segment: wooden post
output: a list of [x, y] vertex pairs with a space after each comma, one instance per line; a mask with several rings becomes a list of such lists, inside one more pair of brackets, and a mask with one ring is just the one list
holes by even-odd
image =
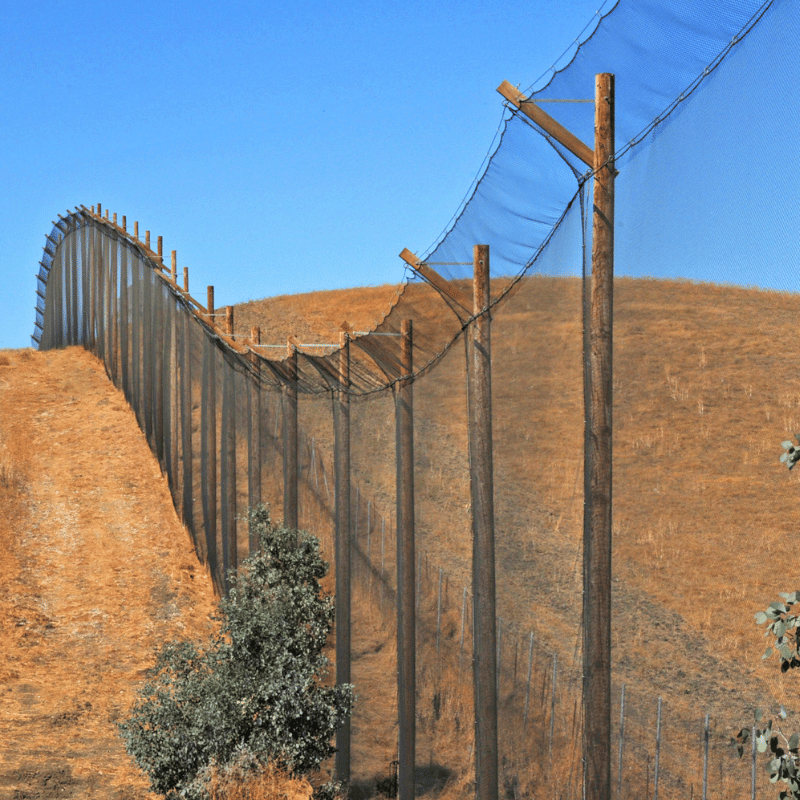
[[294, 337], [290, 337], [287, 343], [288, 355], [287, 361], [288, 377], [284, 393], [283, 433], [284, 473], [284, 496], [283, 500], [284, 524], [289, 529], [299, 528], [298, 513], [298, 399], [298, 361], [297, 350], [293, 341]]
[[93, 219], [87, 227], [86, 232], [88, 257], [87, 262], [89, 272], [88, 281], [88, 298], [89, 302], [88, 321], [88, 341], [89, 347], [94, 353], [96, 346], [96, 325], [98, 297], [97, 289], [98, 285], [97, 276], [98, 271], [97, 254], [97, 232]]
[[154, 280], [150, 297], [153, 325], [151, 335], [151, 341], [153, 345], [152, 362], [152, 379], [151, 390], [154, 395], [153, 420], [154, 449], [163, 470], [165, 469], [165, 443], [164, 434], [165, 430], [164, 407], [163, 403], [164, 395], [164, 377], [163, 366], [165, 358], [165, 345], [162, 340], [165, 324], [164, 316], [166, 311], [161, 299], [161, 282]]
[[190, 320], [189, 313], [183, 311], [178, 314], [176, 319], [182, 327], [181, 333], [180, 370], [180, 409], [181, 445], [183, 470], [182, 485], [183, 492], [181, 508], [183, 521], [190, 531], [195, 535], [193, 499], [194, 488], [193, 483], [192, 413], [192, 361], [191, 332], [193, 320]]
[[183, 291], [188, 294], [189, 292], [189, 272], [188, 267], [183, 267]]
[[173, 283], [177, 286], [177, 258], [176, 249], [171, 252], [171, 279]]
[[228, 305], [225, 310], [226, 332], [230, 335], [234, 335], [234, 306]]
[[[203, 373], [201, 385], [202, 389], [201, 430], [205, 437], [201, 453], [202, 489], [206, 550], [215, 585], [220, 592], [224, 592], [224, 575], [220, 574], [217, 540], [218, 534], [217, 515], [217, 418], [216, 403], [217, 395], [215, 354], [212, 342], [204, 335], [203, 340]], [[208, 311], [213, 314], [214, 306], [214, 295], [213, 286], [208, 286]]]
[[[335, 603], [336, 647], [336, 681], [337, 685], [350, 684], [351, 600], [350, 574], [351, 570], [351, 529], [350, 430], [349, 390], [350, 385], [349, 336], [347, 331], [341, 331], [340, 336], [339, 369], [339, 387], [334, 416], [336, 538], [335, 549], [336, 588]], [[335, 775], [337, 780], [347, 785], [350, 779], [350, 755], [351, 721], [349, 716], [336, 733]]]
[[113, 224], [116, 225], [117, 223], [117, 214], [115, 211], [113, 214]]
[[122, 226], [123, 232], [127, 232], [126, 217], [126, 215], [122, 215]]
[[413, 394], [413, 329], [411, 320], [403, 320], [401, 324], [401, 380], [396, 391], [396, 459], [397, 481], [397, 558], [398, 614], [397, 618], [399, 745], [398, 787], [400, 800], [412, 800], [415, 796], [415, 749], [416, 689], [415, 672], [416, 654], [415, 585], [415, 524], [414, 479]]
[[163, 260], [163, 241], [162, 236], [157, 236], [157, 253], [159, 260]]
[[586, 410], [589, 450], [585, 458], [587, 495], [585, 499], [584, 524], [584, 573], [583, 676], [584, 753], [586, 762], [585, 797], [589, 800], [609, 800], [611, 793], [611, 619], [612, 489], [612, 357], [613, 299], [614, 197], [614, 76], [610, 74], [596, 75], [593, 227], [589, 346], [589, 406]]
[[474, 642], [473, 653], [474, 662], [476, 797], [480, 800], [498, 800], [497, 652], [493, 483], [493, 460], [491, 382], [489, 245], [475, 245], [474, 250], [474, 313], [477, 318], [470, 324], [468, 369], [470, 478], [472, 507], [473, 553]]
[[150, 250], [150, 231], [146, 229], [145, 234], [145, 244], [147, 249]]
[[139, 233], [138, 228], [138, 221], [134, 221], [134, 238], [138, 240]]
[[212, 326], [214, 323], [214, 315], [215, 311], [214, 302], [214, 286], [207, 286], [207, 313], [209, 318], [209, 322]]
[[221, 514], [223, 522], [223, 532], [226, 594], [231, 588], [229, 571], [236, 571], [238, 567], [237, 510], [236, 397], [235, 379], [236, 374], [227, 362], [222, 361], [223, 402], [222, 409], [222, 434], [220, 448], [220, 454], [225, 463], [221, 475], [225, 481], [221, 488]]
[[[262, 389], [261, 360], [256, 352], [250, 354], [253, 366], [253, 377], [250, 383], [249, 405], [248, 472], [249, 507], [253, 508], [259, 505], [262, 499], [262, 474], [261, 470], [262, 450]], [[250, 337], [252, 345], [259, 345], [261, 341], [261, 329], [257, 326], [251, 328]], [[257, 551], [259, 542], [251, 530], [249, 536], [249, 551], [251, 555]]]

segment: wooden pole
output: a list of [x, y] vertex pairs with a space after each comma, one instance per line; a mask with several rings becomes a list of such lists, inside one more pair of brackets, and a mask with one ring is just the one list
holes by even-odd
[[[335, 608], [336, 643], [336, 681], [337, 685], [350, 684], [351, 600], [350, 574], [351, 570], [351, 529], [350, 430], [349, 390], [350, 385], [349, 338], [347, 330], [340, 333], [339, 376], [340, 387], [336, 401], [336, 412], [334, 417], [336, 537], [336, 585]], [[335, 774], [336, 780], [348, 785], [350, 778], [350, 756], [351, 722], [349, 716], [337, 731], [336, 738]]]
[[181, 386], [180, 397], [181, 431], [181, 447], [183, 462], [183, 469], [182, 486], [183, 490], [182, 505], [182, 514], [184, 523], [194, 535], [193, 470], [192, 424], [192, 372], [191, 321], [188, 313], [178, 313], [178, 319], [182, 328], [181, 334], [180, 371]]
[[173, 283], [177, 286], [177, 254], [175, 249], [171, 253], [171, 279]]
[[284, 525], [291, 530], [299, 528], [298, 511], [298, 450], [299, 446], [298, 433], [298, 362], [297, 349], [294, 344], [292, 336], [287, 343], [288, 354], [287, 365], [289, 375], [284, 394], [284, 440], [283, 444], [284, 460]]
[[[213, 344], [207, 339], [204, 344], [204, 353], [206, 361], [206, 374], [203, 382], [206, 393], [206, 416], [204, 428], [206, 433], [206, 485], [204, 489], [206, 496], [207, 513], [206, 526], [207, 548], [210, 555], [211, 567], [220, 591], [224, 591], [224, 577], [219, 568], [219, 553], [217, 545], [218, 533], [217, 476], [217, 455], [218, 451], [217, 434], [217, 402], [216, 357]], [[215, 309], [214, 302], [214, 286], [207, 286], [207, 310], [212, 322]]]
[[183, 291], [188, 294], [189, 292], [189, 271], [188, 267], [183, 267]]
[[415, 796], [415, 743], [416, 695], [415, 666], [416, 662], [415, 575], [414, 441], [413, 430], [413, 329], [411, 320], [403, 320], [401, 324], [401, 378], [396, 393], [396, 402], [397, 536], [398, 668], [399, 756], [398, 783], [400, 800], [412, 800]]
[[86, 236], [87, 242], [88, 257], [87, 261], [89, 273], [88, 280], [88, 299], [89, 303], [88, 320], [88, 335], [87, 339], [90, 349], [95, 353], [96, 341], [95, 335], [96, 331], [97, 302], [97, 276], [98, 270], [96, 246], [96, 228], [92, 219], [92, 224], [87, 226], [88, 235]]
[[[261, 361], [256, 353], [251, 353], [251, 362], [253, 366], [253, 377], [250, 383], [249, 406], [248, 471], [249, 507], [254, 508], [261, 503], [262, 474], [261, 469], [262, 449], [262, 386]], [[261, 328], [254, 325], [251, 329], [250, 337], [252, 344], [257, 345], [261, 343]], [[258, 550], [259, 542], [250, 530], [249, 541], [249, 553], [252, 554]]]
[[614, 214], [614, 76], [606, 73], [596, 76], [595, 109], [595, 161], [591, 291], [589, 325], [589, 406], [585, 414], [589, 428], [589, 450], [585, 459], [587, 494], [585, 500], [583, 666], [584, 753], [586, 762], [585, 797], [589, 800], [609, 800], [611, 793], [611, 659], [612, 447], [612, 362]]
[[163, 237], [158, 235], [157, 240], [157, 253], [159, 260], [163, 260]]
[[473, 650], [474, 665], [476, 797], [480, 800], [498, 800], [497, 652], [494, 532], [492, 421], [491, 382], [489, 245], [475, 245], [474, 250], [474, 314], [478, 315], [470, 325], [468, 370], [470, 479], [472, 508], [473, 550], [474, 645]]
[[236, 442], [236, 402], [235, 373], [228, 363], [222, 360], [223, 401], [222, 406], [222, 440], [220, 445], [221, 457], [224, 461], [224, 470], [220, 473], [225, 482], [221, 487], [221, 513], [223, 524], [223, 533], [226, 594], [231, 588], [229, 572], [238, 570], [237, 509], [237, 465]]
[[226, 332], [230, 335], [234, 335], [234, 306], [228, 305], [225, 310]]

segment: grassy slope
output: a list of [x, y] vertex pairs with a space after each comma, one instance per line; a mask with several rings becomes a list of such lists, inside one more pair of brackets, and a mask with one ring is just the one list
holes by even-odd
[[[789, 556], [798, 478], [779, 466], [780, 442], [800, 426], [800, 379], [794, 366], [797, 346], [787, 334], [796, 305], [796, 295], [685, 282], [620, 279], [615, 297], [615, 427], [614, 594], [615, 684], [628, 684], [628, 703], [639, 704], [642, 726], [652, 725], [657, 696], [664, 697], [665, 715], [695, 742], [700, 719], [709, 711], [723, 739], [736, 724], [746, 724], [756, 702], [782, 702], [790, 712], [797, 708], [791, 676], [779, 677], [774, 662], [759, 661], [765, 645], [752, 614], [795, 586]], [[519, 633], [534, 629], [538, 640], [570, 662], [579, 641], [582, 449], [582, 422], [580, 286], [574, 279], [529, 278], [494, 317], [493, 336], [499, 612]], [[464, 427], [463, 350], [459, 347], [416, 386], [419, 544], [435, 565], [444, 565], [455, 587], [468, 586], [470, 557]], [[308, 341], [331, 341], [343, 319], [363, 330], [393, 298], [391, 286], [280, 298], [248, 303], [247, 321], [278, 332], [287, 311], [291, 321], [302, 319]], [[426, 305], [417, 304], [415, 324], [431, 324], [447, 310], [433, 299]], [[375, 427], [391, 428], [390, 406], [376, 406]]]
[[[800, 427], [800, 381], [793, 366], [796, 346], [789, 336], [796, 296], [727, 287], [640, 280], [618, 280], [615, 310], [615, 684], [627, 683], [630, 720], [651, 737], [656, 697], [663, 696], [669, 735], [661, 763], [688, 762], [697, 774], [699, 720], [709, 711], [723, 739], [759, 700], [781, 702], [794, 711], [793, 677], [776, 678], [775, 665], [759, 662], [764, 643], [751, 617], [782, 589], [796, 589], [791, 568], [792, 511], [800, 477], [779, 467], [780, 441]], [[80, 498], [128, 461], [125, 503], [139, 503], [137, 491], [164, 493], [163, 480], [140, 466], [152, 461], [128, 411], [91, 358], [77, 351], [36, 355], [0, 354], [3, 400], [0, 490], [7, 543], [0, 563], [4, 584], [19, 587], [3, 601], [4, 640], [15, 644], [0, 664], [19, 718], [5, 725], [26, 725], [47, 747], [72, 741], [69, 766], [53, 772], [61, 789], [103, 791], [78, 752], [106, 753], [108, 746], [93, 738], [117, 711], [119, 700], [99, 700], [88, 710], [84, 695], [99, 691], [102, 664], [79, 669], [79, 683], [71, 659], [56, 674], [47, 645], [71, 624], [94, 636], [95, 618], [71, 618], [72, 606], [56, 614], [42, 607], [43, 592], [63, 586], [42, 584], [30, 570], [43, 548], [18, 537], [11, 521], [30, 526], [33, 492], [52, 492], [63, 477], [76, 483], [68, 497]], [[579, 284], [571, 279], [532, 278], [495, 314], [493, 326], [495, 435], [499, 605], [508, 649], [515, 634], [523, 644], [528, 631], [569, 670], [579, 636], [582, 431]], [[446, 568], [450, 607], [446, 619], [450, 643], [457, 639], [462, 586], [468, 585], [470, 556], [462, 350], [459, 346], [416, 386], [418, 537], [428, 563], [423, 612], [435, 620], [437, 566]], [[363, 780], [387, 772], [395, 737], [392, 631], [375, 605], [375, 586], [369, 596], [355, 592], [355, 676], [362, 702], [354, 723], [356, 776]], [[237, 311], [239, 329], [261, 324], [264, 342], [281, 343], [289, 333], [310, 341], [333, 341], [343, 319], [359, 330], [373, 325], [395, 298], [392, 286], [253, 301]], [[429, 648], [420, 664], [420, 691], [425, 703], [446, 685], [442, 719], [420, 706], [420, 757], [467, 772], [469, 692], [454, 672], [431, 676]], [[383, 398], [354, 409], [355, 429], [376, 432], [368, 444], [354, 442], [354, 465], [361, 485], [390, 508], [393, 480], [391, 404]], [[153, 619], [186, 590], [184, 540], [178, 549], [139, 537], [137, 541], [167, 560], [154, 571]], [[36, 737], [10, 763], [7, 751], [1, 777], [7, 784], [47, 779], [36, 760]], [[431, 293], [418, 293], [414, 322], [434, 324], [446, 311]], [[126, 576], [113, 571], [119, 560], [111, 553], [94, 559], [109, 575], [92, 583], [112, 590]], [[100, 447], [121, 448], [121, 437], [138, 442], [138, 455], [111, 459]], [[65, 458], [53, 479], [31, 483], [57, 458]], [[48, 699], [37, 689], [40, 669], [48, 671]], [[378, 454], [380, 467], [369, 477], [364, 466]], [[124, 679], [127, 693], [145, 663]], [[68, 513], [98, 515], [97, 504]], [[120, 792], [128, 779], [117, 766]], [[83, 413], [71, 416], [75, 398]], [[178, 580], [171, 589], [162, 575]], [[432, 646], [429, 628], [422, 644]]]
[[4, 589], [0, 602], [0, 742], [0, 797], [135, 799], [150, 797], [146, 778], [127, 755], [116, 726], [154, 662], [154, 650], [168, 637], [207, 635], [215, 603], [211, 583], [173, 509], [166, 482], [123, 396], [110, 384], [100, 363], [84, 350], [72, 349], [42, 353], [25, 350], [0, 352], [0, 577]]

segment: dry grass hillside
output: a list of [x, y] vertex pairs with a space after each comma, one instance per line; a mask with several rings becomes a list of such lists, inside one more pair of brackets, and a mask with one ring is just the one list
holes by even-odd
[[154, 662], [154, 650], [167, 638], [202, 635], [208, 631], [215, 601], [210, 580], [193, 552], [189, 536], [176, 519], [166, 482], [122, 395], [110, 384], [98, 360], [80, 348], [40, 353], [26, 350], [0, 352], [0, 575], [4, 592], [0, 600], [0, 742], [0, 798], [96, 798], [122, 800], [149, 797], [146, 779], [128, 757], [115, 725]]
[[[664, 726], [661, 797], [699, 796], [702, 718], [708, 712], [717, 744], [750, 719], [753, 705], [783, 703], [795, 721], [797, 679], [760, 660], [765, 644], [752, 615], [798, 581], [790, 566], [799, 476], [779, 465], [780, 442], [800, 428], [800, 382], [791, 332], [798, 296], [747, 289], [664, 281], [622, 279], [617, 281], [615, 347], [614, 686], [627, 685], [628, 735], [622, 797], [646, 797], [652, 789], [652, 747], [657, 699], [663, 698]], [[151, 663], [153, 648], [167, 636], [203, 634], [213, 602], [211, 586], [171, 508], [167, 487], [130, 410], [93, 357], [75, 349], [58, 352], [0, 352], [0, 572], [7, 590], [0, 602], [2, 699], [0, 797], [145, 797], [145, 783], [128, 761], [112, 725]], [[582, 410], [580, 284], [575, 279], [527, 278], [494, 316], [492, 328], [499, 613], [503, 617], [501, 715], [505, 781], [514, 768], [521, 777], [504, 785], [513, 797], [567, 796], [576, 785], [574, 699], [565, 689], [551, 724], [547, 669], [554, 653], [565, 676], [576, 674], [580, 611], [583, 414]], [[425, 789], [453, 798], [470, 795], [471, 745], [468, 672], [458, 662], [463, 587], [468, 586], [471, 554], [466, 458], [463, 348], [457, 347], [415, 385], [417, 530], [422, 562], [418, 750]], [[360, 699], [354, 720], [354, 776], [363, 794], [388, 772], [397, 739], [390, 590], [371, 578], [354, 593], [354, 679]], [[260, 325], [264, 342], [334, 341], [344, 319], [359, 331], [373, 326], [397, 297], [392, 286], [256, 300], [237, 308], [237, 329]], [[392, 403], [378, 397], [353, 405], [355, 482], [362, 496], [390, 520], [394, 484]], [[710, 773], [710, 797], [737, 796], [748, 783], [747, 766], [720, 754]], [[531, 633], [538, 649], [533, 694], [544, 711], [527, 730], [517, 729]], [[301, 414], [321, 449], [329, 444], [328, 404], [301, 400]], [[433, 293], [416, 292], [414, 325], [435, 324], [448, 311]], [[442, 646], [455, 660], [440, 659], [436, 627], [439, 574], [443, 604]], [[551, 745], [565, 774], [548, 773], [546, 754]], [[383, 557], [373, 537], [370, 546], [373, 566]]]
[[[679, 796], [688, 796], [701, 771], [701, 723], [708, 712], [719, 749], [736, 727], [751, 722], [754, 705], [782, 703], [796, 722], [797, 677], [780, 675], [775, 662], [761, 662], [765, 642], [752, 614], [796, 585], [790, 555], [799, 477], [779, 465], [780, 442], [800, 428], [800, 377], [796, 368], [797, 346], [790, 335], [797, 295], [686, 282], [619, 279], [615, 299], [614, 684], [627, 686], [627, 713], [636, 718], [640, 735], [654, 740], [657, 699], [662, 698], [666, 732], [661, 766], [679, 773], [670, 788]], [[580, 284], [574, 279], [535, 277], [527, 279], [494, 317], [492, 337], [497, 521], [498, 601], [515, 674], [523, 671], [523, 642], [528, 631], [569, 670], [579, 668], [582, 481], [582, 416]], [[444, 567], [456, 612], [462, 587], [469, 585], [470, 560], [462, 348], [458, 347], [415, 387], [417, 446], [417, 523], [419, 547], [431, 561], [434, 582], [437, 567]], [[307, 341], [333, 341], [343, 319], [359, 330], [373, 325], [395, 297], [391, 286], [253, 301], [238, 311], [243, 325], [260, 325], [281, 342], [300, 318]], [[362, 414], [364, 434], [391, 448], [391, 405], [376, 403]], [[631, 754], [629, 792], [644, 791], [652, 771], [652, 752]], [[430, 292], [425, 302], [415, 301], [415, 325], [433, 325], [449, 312]], [[734, 776], [747, 780], [747, 767], [731, 758], [715, 766], [718, 791]], [[392, 457], [383, 458], [362, 485], [391, 486]]]

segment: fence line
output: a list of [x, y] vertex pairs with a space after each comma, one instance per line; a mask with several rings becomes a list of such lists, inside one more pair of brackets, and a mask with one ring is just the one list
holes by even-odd
[[[42, 348], [81, 345], [94, 350], [104, 363], [109, 376], [125, 394], [167, 476], [176, 507], [194, 539], [197, 552], [208, 565], [218, 591], [225, 591], [227, 569], [235, 567], [253, 546], [241, 515], [256, 496], [278, 506], [287, 497], [283, 437], [291, 406], [285, 402], [285, 387], [296, 379], [299, 387], [309, 389], [307, 375], [290, 365], [253, 358], [246, 346], [212, 323], [216, 315], [210, 290], [206, 309], [190, 298], [148, 249], [90, 211], [81, 210], [59, 227], [48, 272]], [[503, 765], [499, 780], [510, 786], [550, 786], [571, 794], [579, 786], [583, 772], [579, 742], [582, 723], [577, 708], [579, 669], [538, 644], [535, 633], [505, 618], [497, 624], [496, 681], [502, 726], [499, 739]], [[471, 671], [464, 668], [472, 653], [474, 615], [468, 587], [420, 547], [416, 551], [415, 588], [419, 740], [427, 740], [445, 731], [462, 745], [451, 763], [466, 771], [473, 756]], [[689, 796], [696, 782], [705, 798], [741, 785], [742, 774], [755, 797], [755, 773], [736, 771], [723, 737], [712, 732], [707, 715], [695, 731], [670, 728], [669, 708], [658, 707], [656, 718], [622, 687], [619, 702], [620, 724], [617, 736], [617, 798], [641, 796], [642, 786], [653, 787], [653, 796]], [[318, 534], [329, 553], [333, 551], [336, 490], [332, 494], [327, 474], [333, 470], [323, 442], [332, 440], [330, 405], [342, 385], [325, 360], [301, 356], [329, 386], [328, 397], [309, 390], [300, 404], [306, 430], [297, 431], [299, 523]], [[355, 474], [351, 504], [354, 591], [373, 599], [389, 630], [396, 624], [397, 582], [388, 557], [398, 530], [390, 509]], [[696, 737], [698, 764], [677, 763], [670, 753], [671, 742]], [[362, 361], [353, 368], [363, 386], [366, 380]], [[537, 755], [548, 753], [548, 769], [537, 767]]]

